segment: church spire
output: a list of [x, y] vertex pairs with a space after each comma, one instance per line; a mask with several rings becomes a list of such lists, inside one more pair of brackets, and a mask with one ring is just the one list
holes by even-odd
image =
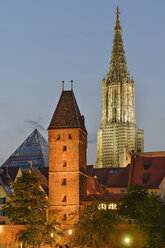
[[108, 74], [108, 81], [109, 83], [114, 82], [122, 82], [123, 77], [124, 78], [128, 78], [127, 67], [126, 63], [124, 47], [123, 46], [122, 33], [122, 29], [120, 25], [120, 15], [119, 8], [117, 5], [116, 18], [116, 24], [114, 28], [114, 36], [112, 53], [110, 65], [110, 70]]

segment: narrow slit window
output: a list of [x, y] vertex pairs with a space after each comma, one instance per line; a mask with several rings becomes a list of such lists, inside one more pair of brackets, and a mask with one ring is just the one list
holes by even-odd
[[60, 135], [58, 135], [57, 138], [57, 140], [60, 140]]
[[61, 185], [65, 186], [66, 184], [66, 178], [63, 178], [61, 182]]
[[66, 218], [66, 214], [63, 214], [63, 216], [62, 220], [64, 220], [65, 222]]
[[62, 199], [62, 202], [66, 202], [67, 199], [65, 194]]
[[72, 139], [72, 135], [70, 133], [68, 136], [68, 139]]
[[67, 146], [63, 146], [63, 151], [67, 151]]
[[63, 167], [67, 167], [67, 162], [65, 161], [63, 161]]

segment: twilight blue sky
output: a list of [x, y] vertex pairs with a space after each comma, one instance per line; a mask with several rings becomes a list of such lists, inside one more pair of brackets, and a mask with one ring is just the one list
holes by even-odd
[[74, 80], [74, 90], [81, 113], [85, 115], [88, 134], [88, 164], [95, 163], [96, 151], [96, 133], [99, 128], [101, 119], [101, 81], [104, 75], [108, 72], [113, 40], [116, 8], [118, 3], [121, 13], [121, 23], [123, 30], [123, 38], [128, 68], [135, 81], [136, 103], [136, 113], [137, 125], [144, 129], [145, 139], [145, 151], [165, 150], [165, 49], [165, 0], [159, 0], [70, 0], [0, 0], [0, 7], [0, 132], [0, 165], [9, 157], [32, 131], [36, 128], [47, 138], [47, 128], [61, 92], [61, 81], [65, 80], [65, 89], [70, 89], [70, 79]]

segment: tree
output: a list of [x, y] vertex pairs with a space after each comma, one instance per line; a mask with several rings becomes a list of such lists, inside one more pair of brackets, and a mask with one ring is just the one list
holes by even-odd
[[16, 180], [16, 182], [11, 185], [13, 192], [9, 200], [6, 204], [4, 208], [6, 214], [11, 221], [15, 224], [24, 224], [28, 225], [37, 224], [42, 224], [46, 222], [46, 213], [48, 205], [47, 197], [45, 192], [41, 189], [40, 181], [35, 171], [32, 170], [28, 173], [23, 173], [23, 175]]
[[[40, 247], [41, 243], [50, 244], [55, 243], [55, 238], [61, 234], [59, 225], [56, 222], [52, 223], [48, 223], [47, 215], [48, 211], [48, 202], [46, 193], [43, 190], [41, 186], [40, 180], [37, 174], [34, 170], [31, 170], [27, 173], [23, 173], [22, 177], [19, 177], [16, 182], [11, 185], [13, 191], [12, 195], [9, 200], [4, 207], [5, 213], [13, 224], [21, 224], [26, 227], [18, 233], [17, 238], [20, 241], [25, 245], [29, 245], [33, 247]], [[51, 237], [51, 233], [54, 234]]]
[[111, 241], [111, 235], [110, 237], [111, 232], [113, 232], [115, 226], [118, 222], [119, 220], [117, 215], [115, 211], [113, 210], [98, 210], [98, 206], [99, 202], [95, 202], [91, 204], [86, 206], [85, 206], [80, 215], [79, 221], [77, 222], [75, 226], [75, 230], [73, 234], [72, 242], [73, 246], [85, 247], [97, 247], [104, 246], [108, 245]]
[[126, 195], [125, 195], [121, 198], [119, 203], [118, 206], [118, 211], [119, 215], [120, 215], [126, 219], [133, 219], [136, 224], [147, 234], [147, 237], [148, 247], [156, 248], [163, 247], [164, 239], [165, 235], [165, 206], [161, 198], [158, 194], [154, 193], [148, 193], [148, 191], [147, 190], [137, 186], [131, 186], [128, 190]]

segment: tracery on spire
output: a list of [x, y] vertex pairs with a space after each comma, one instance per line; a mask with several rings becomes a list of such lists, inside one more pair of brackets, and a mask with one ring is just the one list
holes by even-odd
[[116, 24], [114, 28], [114, 36], [112, 53], [111, 58], [110, 66], [110, 70], [108, 74], [108, 81], [109, 83], [114, 82], [122, 82], [123, 78], [128, 78], [127, 67], [125, 56], [125, 53], [123, 45], [122, 35], [121, 33], [122, 29], [120, 25], [120, 15], [119, 8], [117, 5], [116, 18]]

